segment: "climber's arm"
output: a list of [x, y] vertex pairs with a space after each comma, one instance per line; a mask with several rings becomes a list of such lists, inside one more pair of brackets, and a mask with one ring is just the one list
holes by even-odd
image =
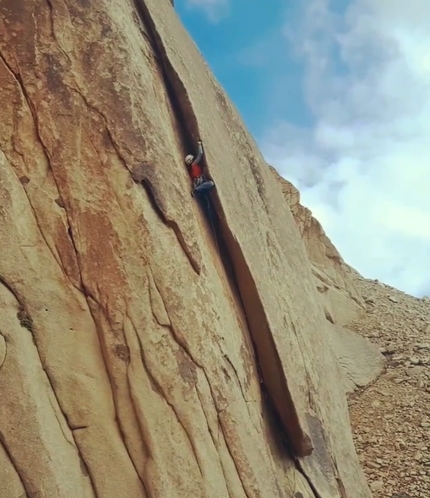
[[195, 164], [198, 164], [202, 158], [203, 156], [204, 151], [203, 150], [202, 142], [200, 139], [198, 142], [198, 151], [197, 156], [194, 161]]

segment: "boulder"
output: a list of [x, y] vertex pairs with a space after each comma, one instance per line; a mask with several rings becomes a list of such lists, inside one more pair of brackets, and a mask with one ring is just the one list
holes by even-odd
[[350, 393], [359, 388], [363, 388], [371, 383], [380, 376], [384, 369], [386, 361], [383, 355], [376, 346], [365, 338], [352, 331], [338, 325], [328, 324], [330, 332], [329, 337], [339, 363], [342, 380], [346, 393]]

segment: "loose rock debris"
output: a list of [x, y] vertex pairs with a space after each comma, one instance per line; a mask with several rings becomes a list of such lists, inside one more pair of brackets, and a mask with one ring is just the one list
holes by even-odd
[[356, 284], [365, 299], [367, 310], [360, 319], [347, 326], [366, 337], [378, 346], [387, 359], [387, 367], [382, 376], [372, 385], [349, 396], [350, 415], [357, 452], [375, 498], [430, 498], [430, 302], [426, 299], [415, 298], [377, 281], [367, 280], [357, 277]]

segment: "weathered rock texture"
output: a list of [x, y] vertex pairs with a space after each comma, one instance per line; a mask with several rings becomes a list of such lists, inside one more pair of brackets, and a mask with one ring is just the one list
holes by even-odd
[[341, 327], [337, 325], [329, 324], [329, 338], [342, 371], [342, 379], [346, 394], [360, 388], [364, 387], [370, 384], [380, 376], [384, 369], [386, 362], [384, 357], [376, 345], [372, 344], [369, 340], [354, 332], [345, 327]]
[[[0, 84], [2, 107], [0, 130], [0, 334], [0, 482], [2, 498], [25, 496], [56, 498], [179, 498], [183, 497], [364, 498], [371, 496], [354, 451], [345, 399], [324, 316], [304, 246], [285, 199], [249, 134], [176, 16], [170, 0], [121, 1], [97, 0], [4, 0], [0, 12]], [[206, 146], [206, 168], [218, 187], [213, 197], [219, 246], [215, 243], [203, 211], [189, 193], [190, 184], [182, 159], [200, 135]]]

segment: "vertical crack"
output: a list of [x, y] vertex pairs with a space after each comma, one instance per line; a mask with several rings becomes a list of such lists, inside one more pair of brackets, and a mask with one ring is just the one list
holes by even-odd
[[179, 244], [194, 270], [199, 275], [201, 272], [201, 268], [199, 263], [193, 256], [191, 252], [188, 248], [181, 231], [176, 221], [172, 219], [168, 219], [165, 214], [165, 211], [161, 208], [161, 204], [157, 196], [156, 192], [148, 178], [143, 178], [141, 184], [145, 190], [151, 203], [153, 209], [163, 223], [167, 226], [172, 229], [177, 238]]
[[7, 445], [5, 440], [4, 435], [0, 427], [0, 443], [4, 449], [5, 452], [20, 481], [21, 484], [26, 494], [26, 495], [31, 496], [32, 491], [29, 489], [24, 480], [23, 480], [19, 471], [18, 465], [16, 461], [14, 459]]
[[[22, 95], [27, 104], [29, 110], [33, 119], [35, 132], [42, 149], [48, 165], [52, 173], [52, 177], [56, 186], [57, 192], [62, 205], [63, 205], [68, 226], [70, 227], [70, 221], [69, 214], [66, 208], [66, 204], [62, 198], [57, 179], [56, 179], [49, 152], [45, 145], [40, 133], [38, 116], [34, 105], [26, 89], [22, 78], [19, 71], [14, 71], [13, 69], [1, 52], [0, 53], [0, 58], [12, 76], [13, 76], [19, 87]], [[39, 221], [33, 205], [25, 188], [23, 189], [26, 195], [40, 233], [48, 249], [64, 275], [69, 278], [65, 273], [64, 269], [51, 248], [39, 223]], [[71, 239], [76, 255], [78, 254], [73, 239]], [[80, 271], [79, 276], [80, 281], [82, 281], [81, 273]], [[77, 288], [77, 290], [82, 291], [82, 288]], [[72, 281], [71, 280], [72, 285], [76, 287]]]
[[163, 388], [161, 384], [157, 380], [154, 375], [151, 371], [146, 360], [145, 356], [144, 349], [141, 339], [133, 322], [131, 321], [139, 344], [140, 354], [143, 366], [147, 374], [149, 379], [155, 390], [161, 396], [172, 411], [175, 417], [179, 424], [182, 428], [189, 442], [195, 458], [196, 463], [199, 469], [200, 474], [202, 478], [202, 482], [205, 483], [205, 478], [196, 447], [195, 443], [188, 430], [185, 426], [177, 412], [175, 406], [169, 401]]
[[[109, 364], [109, 359], [106, 354], [106, 350], [103, 345], [103, 341], [101, 337], [102, 332], [99, 327], [97, 319], [94, 315], [93, 310], [89, 300], [91, 300], [99, 309], [104, 310], [93, 294], [86, 288], [86, 297], [90, 314], [92, 318], [98, 338], [108, 378], [110, 382], [113, 404], [115, 411], [115, 420], [118, 430], [122, 437], [125, 449], [138, 478], [142, 485], [145, 494], [149, 497], [150, 495], [148, 492], [146, 485], [132, 458], [124, 438], [124, 434], [121, 426], [118, 411], [118, 402], [115, 396], [112, 385], [114, 384], [110, 370], [107, 365]], [[108, 324], [110, 320], [106, 317]]]
[[[63, 201], [60, 191], [59, 186], [51, 160], [49, 151], [46, 146], [40, 133], [39, 126], [39, 122], [36, 110], [26, 89], [20, 73], [13, 69], [0, 52], [0, 58], [13, 76], [18, 85], [30, 111], [34, 123], [36, 135], [42, 147], [44, 154], [53, 176], [53, 179], [56, 185], [59, 197], [64, 208], [67, 224], [67, 232], [75, 255], [77, 267], [79, 272], [79, 283], [80, 287], [76, 287], [71, 281], [72, 285], [83, 294], [87, 302], [89, 311], [92, 317], [97, 332], [98, 326], [89, 306], [88, 300], [91, 296], [83, 281], [82, 270], [79, 253], [73, 230], [69, 212], [67, 208], [67, 204]], [[73, 431], [80, 428], [70, 426], [67, 415], [64, 411], [55, 391], [50, 377], [43, 363], [36, 345], [41, 366], [47, 378], [62, 414], [71, 431], [75, 446], [80, 459], [85, 463], [80, 450], [73, 435]], [[43, 239], [54, 259], [60, 267], [64, 275], [64, 270], [52, 251], [41, 228], [33, 206], [27, 193], [24, 188], [27, 197], [40, 233]], [[2, 277], [0, 277], [0, 283], [2, 283], [10, 290], [22, 308], [24, 302], [20, 297]], [[97, 491], [94, 482], [90, 467], [86, 465], [94, 492], [97, 496]], [[51, 23], [53, 23], [51, 1], [47, 0], [51, 14]], [[88, 108], [93, 108], [85, 100]], [[115, 149], [115, 143], [112, 136], [111, 138]], [[136, 468], [135, 469], [140, 480], [142, 481]], [[106, 366], [107, 358], [104, 358]], [[53, 34], [55, 28], [52, 26]], [[110, 135], [109, 129], [106, 127], [109, 134]], [[101, 339], [99, 338], [99, 344]], [[145, 487], [143, 482], [141, 483]], [[93, 298], [96, 303], [97, 301]]]

